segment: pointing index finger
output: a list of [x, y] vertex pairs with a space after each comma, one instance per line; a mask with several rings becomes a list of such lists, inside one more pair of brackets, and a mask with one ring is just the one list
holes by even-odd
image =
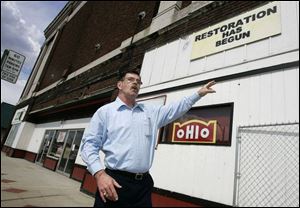
[[208, 88], [216, 84], [217, 83], [213, 80], [214, 81], [210, 81], [210, 82], [206, 84], [207, 89]]

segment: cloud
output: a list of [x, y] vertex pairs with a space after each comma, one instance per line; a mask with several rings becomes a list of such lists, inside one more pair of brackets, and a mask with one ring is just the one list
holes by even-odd
[[18, 52], [25, 55], [26, 59], [24, 64], [25, 68], [31, 69], [32, 68], [40, 50], [41, 45], [44, 40], [43, 31], [38, 26], [31, 23], [24, 19], [25, 13], [22, 14], [16, 2], [10, 2], [1, 2], [1, 52], [5, 49], [10, 49]]
[[1, 55], [4, 49], [10, 49], [20, 53], [26, 56], [24, 67], [29, 71], [24, 71], [29, 75], [32, 69], [40, 51], [42, 45], [45, 39], [43, 32], [46, 28], [59, 12], [63, 7], [66, 3], [66, 1], [50, 2], [34, 1], [30, 2], [26, 1], [1, 1]]
[[[18, 80], [16, 84], [11, 84], [1, 79], [1, 101], [6, 102], [6, 101], [12, 104], [16, 104], [29, 76], [40, 51], [42, 45], [45, 39], [43, 32], [50, 23], [65, 5], [67, 1], [27, 1], [1, 1], [1, 57], [4, 49], [10, 49], [22, 54], [26, 57], [25, 62], [23, 66]], [[9, 97], [13, 95], [15, 98]]]
[[[1, 79], [1, 102], [5, 102], [14, 105], [16, 105], [19, 99], [26, 84], [26, 80], [19, 80], [14, 84], [8, 82]], [[2, 94], [3, 95], [5, 96], [2, 97]]]

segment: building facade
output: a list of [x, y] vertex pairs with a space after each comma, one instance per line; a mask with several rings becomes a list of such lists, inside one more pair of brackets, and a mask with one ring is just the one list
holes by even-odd
[[153, 165], [150, 171], [155, 181], [153, 197], [154, 205], [161, 206], [171, 205], [278, 206], [299, 206], [299, 3], [295, 1], [242, 1], [210, 1], [84, 2], [77, 1], [68, 3], [45, 31], [46, 39], [28, 82], [19, 101], [11, 129], [3, 149], [10, 156], [24, 158], [51, 170], [56, 171], [82, 183], [81, 191], [92, 194], [97, 190], [93, 177], [87, 172], [79, 152], [82, 136], [94, 112], [101, 106], [114, 100], [116, 96], [116, 85], [118, 74], [122, 71], [139, 68], [143, 83], [137, 101], [161, 105], [169, 103], [194, 92], [202, 85], [211, 80], [216, 80], [216, 93], [200, 99], [187, 114], [170, 124], [159, 130]]

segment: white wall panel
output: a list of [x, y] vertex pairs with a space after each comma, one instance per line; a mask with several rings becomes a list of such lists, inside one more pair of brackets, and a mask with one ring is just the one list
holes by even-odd
[[204, 71], [211, 71], [211, 70], [224, 67], [225, 61], [224, 52], [220, 52], [212, 55], [207, 56], [206, 63], [206, 68], [205, 66], [206, 70]]
[[261, 81], [261, 76], [259, 75], [254, 76], [250, 77], [249, 84], [250, 84], [249, 95], [249, 111], [248, 120], [249, 124], [257, 124], [261, 123], [260, 120], [262, 112], [260, 112], [260, 95], [261, 91], [260, 87]]
[[206, 61], [206, 57], [202, 57], [204, 58], [197, 59], [197, 61], [192, 61], [190, 64], [188, 75], [194, 75], [205, 72]]
[[153, 65], [151, 72], [150, 85], [159, 84], [157, 83], [161, 82], [162, 70], [164, 68], [165, 58], [167, 51], [167, 47], [163, 46], [165, 47], [162, 47], [155, 49], [155, 53]]
[[271, 94], [271, 120], [276, 123], [281, 123], [279, 122], [285, 120], [285, 110], [286, 112], [285, 105], [286, 101], [285, 100], [285, 90], [284, 92], [285, 87], [283, 81], [283, 73], [273, 72], [271, 76], [272, 78], [271, 88], [267, 89]]
[[29, 144], [31, 140], [32, 134], [34, 130], [35, 126], [35, 124], [28, 122], [23, 122], [23, 128], [22, 132], [20, 136], [20, 140], [18, 142], [16, 146], [17, 149], [26, 150], [27, 150]]
[[16, 147], [18, 143], [21, 138], [21, 135], [23, 131], [25, 124], [25, 122], [21, 122], [23, 123], [20, 123], [20, 125], [14, 139], [11, 147], [13, 148], [17, 148]]
[[299, 121], [299, 99], [295, 99], [295, 95], [299, 95], [299, 71], [298, 69], [295, 69], [291, 70], [285, 70], [283, 81], [285, 88], [284, 90], [285, 94], [285, 102], [286, 108], [285, 106], [286, 114], [286, 118], [287, 120], [292, 122]]
[[281, 53], [285, 51], [299, 49], [299, 17], [297, 17], [297, 10], [299, 10], [299, 4], [295, 1], [281, 1], [281, 20], [282, 34], [271, 38], [271, 54]]
[[222, 82], [222, 84], [220, 85], [216, 85], [211, 88], [215, 89], [216, 93], [210, 94], [210, 96], [208, 96], [204, 97], [205, 101], [206, 99], [208, 103], [212, 103], [212, 102], [217, 104], [220, 103], [228, 102], [232, 100], [232, 97], [228, 96], [230, 95], [231, 87], [231, 83], [229, 82]]
[[148, 86], [150, 82], [151, 76], [153, 65], [155, 61], [155, 59], [154, 59], [156, 51], [154, 50], [152, 50], [146, 53], [145, 53], [142, 66], [141, 75], [142, 80], [143, 84], [142, 86]]
[[247, 45], [246, 54], [246, 60], [254, 60], [263, 57], [267, 57], [269, 54], [270, 49], [269, 44], [270, 41], [269, 38], [265, 38], [267, 39], [260, 40]]
[[[213, 200], [227, 204], [231, 204], [232, 198], [234, 176], [232, 171], [234, 163], [230, 164], [232, 160], [234, 150], [234, 146], [230, 147], [197, 146], [195, 145], [159, 145], [151, 172], [155, 182], [155, 187], [157, 187], [176, 192], [196, 197], [200, 197], [203, 199]], [[223, 158], [219, 158], [221, 154]]]
[[296, 19], [297, 31], [299, 35], [299, 1], [296, 1]]
[[248, 115], [249, 111], [250, 99], [249, 97], [250, 83], [245, 80], [249, 79], [250, 78], [241, 78], [238, 87], [238, 96], [236, 101], [235, 99], [235, 102], [238, 114], [236, 116], [237, 123], [239, 123], [242, 125], [250, 125], [249, 122], [248, 118], [249, 114]]
[[225, 51], [225, 61], [224, 66], [228, 66], [237, 64], [243, 62], [246, 58], [246, 46], [244, 45], [242, 46], [241, 46], [234, 48], [230, 50]]
[[228, 93], [228, 102], [231, 102], [237, 100], [238, 98], [239, 89], [240, 81], [239, 79], [234, 79], [236, 80], [231, 80], [229, 83], [230, 87]]
[[260, 122], [263, 124], [265, 124], [271, 121], [272, 117], [272, 112], [270, 107], [272, 104], [272, 93], [271, 95], [270, 90], [272, 87], [272, 78], [269, 74], [268, 76], [261, 75], [261, 82], [259, 86], [260, 86], [260, 99], [259, 97], [260, 105], [260, 112], [262, 113]]
[[161, 79], [162, 82], [167, 81], [174, 79], [176, 69], [175, 68], [177, 64], [178, 49], [180, 41], [178, 40], [167, 44], [165, 47], [167, 52], [165, 56], [164, 65], [162, 74]]
[[190, 36], [183, 39], [179, 39], [180, 41], [178, 50], [179, 54], [177, 57], [177, 62], [175, 72], [175, 78], [179, 78], [187, 76], [188, 74], [190, 62], [190, 54], [192, 46], [192, 36]]

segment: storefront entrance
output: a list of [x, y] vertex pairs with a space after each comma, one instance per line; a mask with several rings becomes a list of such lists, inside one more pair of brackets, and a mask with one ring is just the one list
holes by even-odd
[[42, 144], [38, 155], [36, 161], [39, 165], [43, 165], [43, 161], [44, 162], [49, 150], [49, 148], [55, 134], [55, 130], [46, 130], [44, 137], [43, 143]]
[[71, 173], [73, 166], [75, 163], [76, 158], [79, 148], [80, 144], [83, 134], [83, 130], [69, 130], [65, 140], [64, 149], [63, 147], [63, 152], [62, 156], [61, 156], [57, 167], [57, 171], [67, 175], [69, 176]]
[[68, 176], [71, 174], [72, 169], [75, 162], [83, 134], [84, 129], [76, 129], [72, 130], [46, 130], [42, 144], [38, 155], [36, 161], [38, 164], [43, 165], [44, 161], [45, 161], [46, 157], [53, 159], [57, 161], [56, 171], [64, 174]]

